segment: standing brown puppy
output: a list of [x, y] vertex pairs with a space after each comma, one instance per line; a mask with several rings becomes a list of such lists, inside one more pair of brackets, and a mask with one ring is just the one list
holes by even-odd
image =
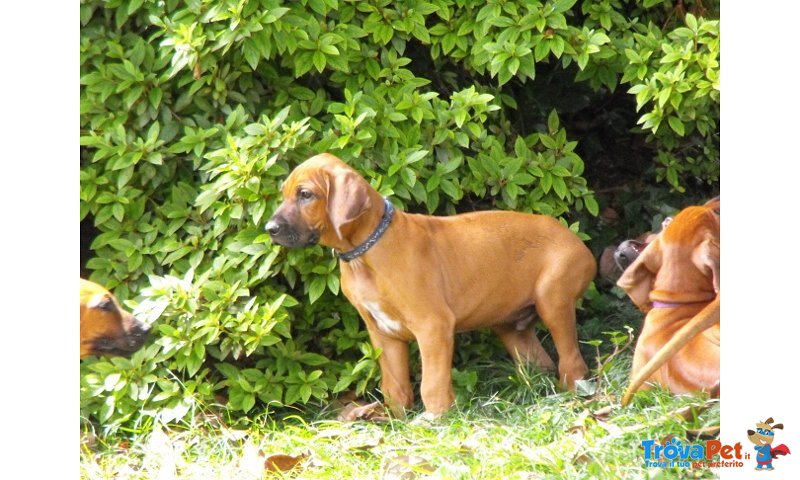
[[108, 355], [129, 356], [142, 346], [148, 335], [149, 327], [135, 318], [132, 314], [122, 309], [115, 297], [107, 290], [96, 283], [80, 278], [80, 358], [82, 359], [90, 355]]
[[451, 374], [455, 332], [491, 327], [515, 359], [531, 362], [542, 369], [555, 370], [555, 365], [536, 337], [532, 320], [537, 312], [551, 333], [559, 356], [558, 369], [561, 384], [569, 389], [588, 372], [577, 345], [575, 305], [596, 273], [593, 254], [573, 232], [552, 217], [502, 211], [480, 212], [444, 217], [409, 214], [393, 210], [392, 204], [380, 196], [357, 172], [331, 154], [320, 154], [306, 161], [292, 172], [282, 187], [283, 201], [265, 227], [275, 243], [288, 247], [303, 247], [319, 243], [339, 251], [342, 290], [364, 319], [373, 345], [381, 349], [382, 392], [396, 414], [413, 405], [408, 358], [408, 342], [417, 340], [422, 360], [422, 399], [427, 413], [440, 414], [448, 410], [454, 402]]

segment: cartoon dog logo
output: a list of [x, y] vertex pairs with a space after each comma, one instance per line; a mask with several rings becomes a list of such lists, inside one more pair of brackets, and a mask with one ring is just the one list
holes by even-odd
[[773, 470], [772, 461], [780, 455], [785, 455], [791, 453], [788, 447], [783, 444], [773, 447], [772, 444], [775, 438], [774, 429], [784, 429], [783, 423], [773, 424], [773, 418], [771, 417], [764, 422], [760, 423], [756, 423], [757, 431], [747, 430], [748, 438], [755, 445], [754, 449], [758, 452], [756, 459], [758, 465], [755, 469], [759, 471], [768, 470]]

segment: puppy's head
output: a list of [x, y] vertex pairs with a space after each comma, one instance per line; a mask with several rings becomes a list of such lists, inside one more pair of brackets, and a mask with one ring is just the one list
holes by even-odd
[[107, 290], [101, 286], [88, 280], [80, 279], [80, 358], [82, 359], [90, 355], [108, 355], [129, 356], [141, 348], [148, 336], [150, 328], [121, 307], [115, 297]]
[[600, 264], [599, 273], [602, 278], [612, 283], [616, 283], [621, 274], [625, 271], [630, 264], [634, 262], [650, 242], [657, 238], [657, 234], [647, 232], [634, 239], [625, 240], [615, 247], [613, 246], [606, 247], [601, 256], [599, 263]]
[[624, 271], [642, 252], [649, 242], [644, 242], [632, 239], [623, 241], [616, 249], [614, 252], [614, 260], [620, 271]]
[[337, 247], [344, 238], [348, 225], [368, 211], [372, 204], [371, 193], [377, 194], [358, 173], [336, 157], [329, 154], [320, 154], [309, 159], [295, 168], [284, 183], [282, 189], [283, 201], [273, 214], [265, 227], [274, 243], [290, 248], [310, 246], [319, 243], [326, 246]]

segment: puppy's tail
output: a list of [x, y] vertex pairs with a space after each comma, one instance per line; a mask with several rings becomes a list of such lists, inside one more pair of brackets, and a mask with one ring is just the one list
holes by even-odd
[[718, 294], [714, 300], [705, 307], [679, 330], [647, 363], [632, 380], [621, 401], [622, 406], [627, 405], [640, 386], [671, 357], [687, 344], [690, 340], [720, 320], [720, 295]]

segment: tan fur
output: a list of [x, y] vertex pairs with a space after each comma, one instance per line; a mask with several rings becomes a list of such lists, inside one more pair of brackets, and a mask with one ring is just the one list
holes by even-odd
[[[534, 307], [551, 333], [559, 356], [558, 370], [561, 383], [569, 389], [588, 372], [577, 343], [575, 305], [596, 273], [596, 264], [590, 251], [576, 235], [552, 217], [502, 211], [480, 212], [444, 217], [409, 214], [397, 210], [385, 235], [364, 255], [350, 262], [340, 261], [342, 291], [364, 319], [373, 345], [381, 349], [382, 389], [387, 402], [397, 414], [414, 404], [408, 362], [408, 341], [417, 340], [422, 358], [421, 396], [427, 412], [439, 415], [450, 408], [454, 400], [451, 377], [455, 333], [485, 327], [492, 328], [515, 359], [529, 361], [543, 369], [555, 369], [555, 365], [536, 337], [533, 324]], [[359, 174], [333, 155], [321, 153], [295, 168], [283, 185], [283, 202], [267, 225], [275, 242], [295, 248], [317, 242], [340, 251], [348, 251], [366, 240], [376, 228], [385, 210], [383, 199]]]
[[128, 356], [140, 348], [146, 340], [149, 328], [120, 306], [117, 300], [108, 290], [96, 283], [80, 278], [80, 359], [93, 355], [113, 355]]
[[[718, 395], [720, 375], [719, 351], [720, 345], [719, 323], [720, 313], [720, 231], [719, 200], [715, 199], [702, 206], [689, 207], [680, 212], [664, 230], [625, 271], [617, 283], [640, 309], [647, 314], [634, 354], [631, 384], [623, 399], [624, 405], [645, 380], [659, 383], [674, 393], [702, 390]], [[669, 308], [653, 308], [653, 301], [680, 304]]]

